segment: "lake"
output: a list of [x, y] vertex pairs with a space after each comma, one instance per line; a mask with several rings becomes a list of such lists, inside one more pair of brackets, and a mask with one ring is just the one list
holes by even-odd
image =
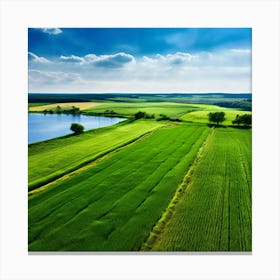
[[36, 142], [50, 139], [62, 136], [73, 133], [70, 129], [71, 123], [78, 123], [84, 126], [85, 130], [109, 126], [120, 122], [126, 119], [122, 118], [113, 117], [93, 116], [80, 115], [56, 114], [48, 114], [32, 113], [28, 113], [28, 144]]

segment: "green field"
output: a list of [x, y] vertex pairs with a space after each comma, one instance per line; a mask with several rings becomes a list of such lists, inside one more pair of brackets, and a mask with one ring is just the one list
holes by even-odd
[[161, 230], [162, 232], [149, 245], [149, 249], [155, 251], [252, 251], [251, 236], [252, 232], [251, 217], [251, 139], [251, 130], [224, 128], [217, 128], [209, 138], [202, 157], [195, 169], [191, 181], [188, 185], [185, 192], [175, 208], [172, 216], [168, 222]]
[[152, 228], [163, 212], [183, 178], [188, 167], [192, 162], [209, 131], [208, 127], [196, 125], [178, 125], [155, 131], [146, 138], [118, 152], [106, 159], [70, 178], [54, 184], [42, 192], [32, 195], [29, 200], [29, 251], [126, 251], [139, 250]]
[[[252, 130], [248, 127], [232, 127], [232, 121], [236, 115], [251, 113], [234, 108], [226, 108], [213, 105], [215, 97], [211, 97], [211, 104], [197, 104], [174, 102], [154, 102], [158, 97], [112, 96], [108, 94], [107, 99], [92, 102], [74, 101], [70, 103], [56, 103], [48, 104], [42, 98], [42, 103], [29, 104], [30, 111], [38, 112], [55, 107], [59, 104], [67, 109], [78, 103], [83, 114], [102, 115], [109, 111], [119, 116], [124, 116], [129, 119], [113, 126], [91, 130], [75, 136], [71, 135], [28, 145], [28, 251], [221, 251], [252, 251], [251, 196], [252, 181], [251, 174], [252, 149], [251, 144]], [[221, 126], [209, 128], [208, 112], [224, 111], [226, 119]], [[160, 121], [154, 119], [134, 119], [134, 114], [140, 111], [158, 117], [163, 114], [172, 119]], [[145, 98], [151, 102], [140, 102]], [[184, 98], [178, 95], [177, 100]]]
[[151, 131], [165, 125], [165, 122], [153, 122], [146, 120], [140, 120], [136, 122], [125, 124], [118, 124], [112, 127], [107, 127], [90, 131], [74, 137], [64, 137], [48, 141], [46, 141], [29, 145], [28, 154], [28, 168], [29, 190], [30, 190], [47, 183], [89, 162], [131, 142]]

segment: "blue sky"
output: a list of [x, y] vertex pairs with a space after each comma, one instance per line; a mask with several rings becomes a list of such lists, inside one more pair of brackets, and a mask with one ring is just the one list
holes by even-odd
[[153, 93], [164, 92], [168, 93], [177, 92], [221, 92], [238, 93], [251, 92], [251, 28], [246, 28], [28, 28], [29, 87], [29, 92], [83, 92], [88, 93], [95, 92], [99, 93], [112, 92], [149, 92]]

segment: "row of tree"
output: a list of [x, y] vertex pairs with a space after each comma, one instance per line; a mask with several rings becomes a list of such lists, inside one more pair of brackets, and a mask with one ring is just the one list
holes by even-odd
[[138, 112], [134, 114], [134, 118], [135, 120], [144, 118], [145, 119], [154, 119], [155, 117], [155, 115], [153, 114], [147, 114], [149, 113], [138, 111], [140, 112]]
[[[245, 114], [241, 115], [236, 115], [236, 117], [232, 122], [232, 124], [240, 125], [249, 126], [252, 124], [252, 115], [250, 114]], [[225, 112], [211, 112], [208, 114], [209, 120], [209, 122], [214, 123], [215, 123], [218, 125], [223, 122], [225, 121]]]
[[74, 106], [73, 106], [69, 109], [62, 109], [61, 106], [58, 105], [55, 109], [46, 110], [48, 109], [46, 109], [42, 112], [45, 114], [66, 114], [79, 115], [81, 112], [79, 108]]
[[138, 112], [134, 114], [134, 118], [135, 120], [140, 119], [155, 119], [155, 117], [158, 122], [159, 121], [165, 120], [174, 121], [180, 122], [181, 120], [177, 118], [172, 118], [164, 114], [158, 114], [160, 115], [156, 118], [155, 115], [156, 114], [147, 114], [149, 113], [138, 111], [140, 112]]

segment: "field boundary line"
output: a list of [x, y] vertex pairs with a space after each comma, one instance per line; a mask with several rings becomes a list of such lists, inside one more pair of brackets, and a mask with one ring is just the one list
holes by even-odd
[[155, 132], [160, 129], [163, 129], [175, 125], [173, 124], [168, 124], [154, 129], [143, 134], [124, 143], [119, 146], [116, 147], [98, 155], [94, 158], [88, 161], [83, 163], [82, 165], [78, 166], [73, 170], [68, 171], [68, 172], [63, 174], [57, 178], [46, 183], [36, 188], [31, 190], [28, 192], [28, 196], [34, 195], [35, 194], [41, 192], [49, 187], [54, 184], [65, 180], [69, 178], [74, 175], [79, 174], [80, 172], [85, 170], [97, 164], [101, 161], [111, 156], [115, 153], [138, 142], [143, 140], [147, 137], [148, 137]]
[[154, 245], [157, 241], [159, 237], [163, 232], [166, 226], [172, 217], [176, 206], [190, 184], [192, 175], [196, 167], [202, 156], [205, 149], [208, 144], [210, 139], [213, 135], [214, 131], [214, 127], [210, 129], [210, 130], [205, 140], [202, 144], [198, 151], [197, 155], [188, 169], [186, 174], [176, 190], [174, 195], [166, 209], [163, 213], [161, 217], [156, 223], [153, 228], [148, 237], [141, 247], [139, 251], [151, 251]]

